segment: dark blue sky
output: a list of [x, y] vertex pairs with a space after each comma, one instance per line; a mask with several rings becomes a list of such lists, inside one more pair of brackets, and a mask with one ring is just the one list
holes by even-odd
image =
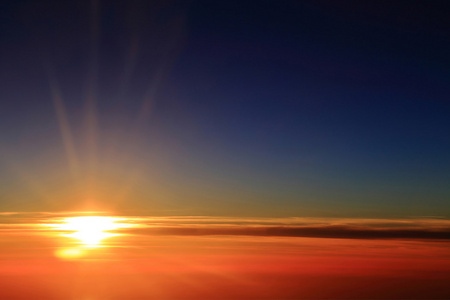
[[[445, 1], [70, 1], [12, 1], [1, 4], [0, 117], [1, 174], [4, 181], [3, 206], [22, 209], [41, 205], [62, 209], [67, 204], [60, 200], [43, 201], [30, 187], [26, 194], [18, 187], [30, 181], [45, 193], [56, 188], [61, 190], [50, 198], [61, 198], [65, 192], [83, 196], [87, 178], [96, 182], [97, 198], [107, 198], [107, 187], [134, 178], [130, 196], [142, 207], [158, 206], [162, 209], [187, 210], [191, 213], [266, 215], [412, 216], [423, 215], [450, 216], [450, 157], [450, 88], [450, 63], [449, 4]], [[62, 137], [51, 90], [61, 93], [76, 158], [77, 180], [70, 177], [67, 147]]]

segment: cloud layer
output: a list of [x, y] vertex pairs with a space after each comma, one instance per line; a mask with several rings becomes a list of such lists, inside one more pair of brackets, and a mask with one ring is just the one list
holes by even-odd
[[[387, 219], [325, 218], [242, 218], [195, 216], [154, 217], [119, 216], [134, 226], [121, 230], [122, 233], [140, 235], [168, 235], [191, 236], [212, 236], [216, 235], [243, 236], [258, 236], [303, 237], [355, 239], [395, 239], [450, 240], [450, 220], [435, 218]], [[0, 230], [4, 231], [21, 230], [48, 230], [48, 228], [38, 225], [61, 222], [64, 218], [73, 216], [73, 214], [56, 214], [43, 212], [39, 213], [17, 213], [9, 212], [0, 214]]]

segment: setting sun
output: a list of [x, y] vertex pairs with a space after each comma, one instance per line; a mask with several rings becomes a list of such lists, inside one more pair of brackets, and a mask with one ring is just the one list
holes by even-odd
[[84, 247], [99, 247], [102, 240], [118, 235], [117, 233], [111, 233], [110, 231], [131, 226], [130, 224], [118, 223], [124, 219], [114, 217], [94, 216], [84, 216], [80, 217], [72, 217], [64, 219], [64, 223], [56, 226], [59, 229], [69, 231], [73, 231], [72, 233], [64, 234], [64, 236], [78, 239]]

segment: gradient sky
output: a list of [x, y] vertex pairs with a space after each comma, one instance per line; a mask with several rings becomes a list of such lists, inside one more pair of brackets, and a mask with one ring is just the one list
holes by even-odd
[[444, 1], [177, 1], [28, 1], [2, 1], [0, 12], [0, 185], [0, 209], [8, 211], [36, 211], [77, 209], [92, 207], [120, 210], [140, 210], [156, 215], [202, 215], [302, 217], [450, 217], [450, 118], [449, 3]]

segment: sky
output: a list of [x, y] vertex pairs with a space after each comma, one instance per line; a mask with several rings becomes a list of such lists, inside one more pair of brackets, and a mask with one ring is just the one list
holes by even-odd
[[449, 22], [450, 1], [422, 1], [226, 0], [105, 1], [17, 0], [0, 2], [0, 299], [65, 299], [82, 300], [147, 299], [170, 300], [199, 299], [276, 300], [293, 299], [450, 299], [449, 281], [450, 267], [450, 155]]
[[448, 2], [442, 1], [218, 1], [20, 1], [1, 3], [0, 106], [0, 208], [5, 211], [52, 211], [91, 208], [103, 208], [119, 211], [139, 211], [154, 215], [198, 215], [266, 217], [342, 217], [371, 218], [449, 217], [450, 140], [448, 136], [450, 121]]

